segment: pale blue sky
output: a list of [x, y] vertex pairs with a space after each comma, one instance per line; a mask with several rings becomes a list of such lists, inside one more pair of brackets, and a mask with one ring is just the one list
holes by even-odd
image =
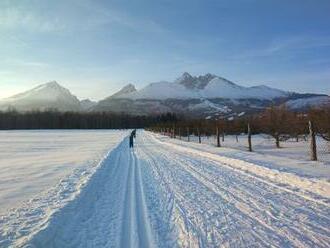
[[55, 80], [69, 89], [80, 98], [102, 99], [128, 83], [133, 83], [140, 88], [153, 81], [167, 80], [172, 81], [185, 71], [195, 74], [213, 73], [245, 86], [264, 84], [282, 89], [303, 92], [330, 93], [330, 0], [324, 0], [191, 0], [115, 0], [0, 0], [0, 99], [47, 81]]

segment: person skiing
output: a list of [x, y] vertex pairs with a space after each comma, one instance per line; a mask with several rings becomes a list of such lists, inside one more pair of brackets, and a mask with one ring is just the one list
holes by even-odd
[[134, 145], [134, 141], [133, 140], [134, 138], [133, 133], [131, 133], [129, 139], [129, 146], [131, 149]]

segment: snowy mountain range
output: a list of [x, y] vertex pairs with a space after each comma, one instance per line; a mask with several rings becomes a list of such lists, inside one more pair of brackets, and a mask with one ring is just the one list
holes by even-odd
[[330, 97], [326, 95], [314, 94], [302, 94], [280, 90], [263, 85], [250, 87], [241, 86], [221, 77], [209, 73], [201, 76], [193, 76], [186, 72], [173, 82], [164, 81], [152, 83], [139, 90], [130, 84], [111, 96], [98, 102], [93, 108], [94, 111], [104, 111], [127, 112], [131, 114], [157, 114], [167, 112], [174, 112], [190, 116], [210, 118], [228, 117], [229, 118], [242, 116], [246, 114], [258, 112], [273, 104], [277, 105], [286, 104], [293, 109], [298, 110], [305, 110], [311, 107], [315, 107], [330, 104]]
[[208, 118], [229, 117], [238, 117], [247, 114], [257, 112], [272, 104], [278, 105], [284, 104], [293, 109], [300, 110], [330, 104], [330, 97], [326, 95], [314, 94], [302, 94], [280, 90], [263, 85], [250, 87], [241, 86], [221, 77], [209, 73], [201, 76], [193, 76], [186, 72], [173, 82], [164, 81], [152, 83], [139, 90], [136, 89], [134, 85], [129, 84], [114, 94], [98, 102], [94, 102], [88, 99], [81, 101], [68, 90], [60, 85], [55, 81], [53, 81], [40, 85], [30, 90], [2, 100], [0, 100], [0, 110], [14, 109], [21, 111], [55, 109], [62, 111], [104, 111], [121, 112], [140, 115], [155, 114], [167, 112], [174, 112], [191, 116]]
[[266, 99], [272, 99], [278, 97], [285, 97], [289, 95], [289, 93], [281, 90], [275, 89], [265, 86], [243, 87], [225, 79], [211, 74], [207, 74], [203, 76], [194, 77], [186, 72], [174, 82], [169, 82], [163, 81], [150, 84], [138, 91], [131, 84], [126, 86], [120, 91], [112, 96], [114, 98], [141, 99], [165, 100], [168, 99], [199, 99], [203, 98], [207, 99], [216, 98], [245, 99], [249, 98]]

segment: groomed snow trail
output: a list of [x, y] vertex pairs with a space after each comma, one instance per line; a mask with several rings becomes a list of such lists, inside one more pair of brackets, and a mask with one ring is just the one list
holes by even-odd
[[130, 158], [125, 196], [123, 217], [122, 218], [123, 221], [120, 246], [123, 247], [132, 247], [136, 246], [141, 247], [153, 247], [154, 243], [151, 232], [150, 225], [148, 219], [147, 210], [144, 193], [139, 162], [136, 158], [136, 156], [133, 149], [129, 151]]
[[205, 247], [330, 247], [330, 201], [318, 195], [305, 194], [291, 187], [250, 172], [234, 165], [229, 161], [221, 162], [220, 156], [214, 157], [204, 151], [160, 141], [155, 135], [143, 131], [137, 133], [136, 145], [134, 149], [129, 150], [127, 140], [120, 144], [105, 160], [100, 168], [93, 176], [77, 198], [53, 215], [50, 221], [27, 242], [32, 247]]
[[[159, 218], [154, 213], [158, 208], [157, 204], [152, 203], [152, 197], [158, 194], [149, 189], [149, 199], [147, 207], [146, 195], [144, 187], [145, 184], [155, 184], [152, 178], [148, 177], [148, 173], [143, 173], [142, 170], [145, 170], [146, 165], [137, 158], [136, 150], [128, 148], [128, 142], [126, 138], [105, 160], [102, 166], [93, 176], [90, 181], [77, 198], [53, 215], [52, 219], [45, 225], [44, 229], [40, 231], [27, 242], [31, 247], [149, 247], [164, 246], [170, 247], [174, 244], [170, 242], [171, 238], [162, 239], [171, 232], [171, 228], [165, 229], [170, 223], [163, 222], [161, 215]], [[151, 221], [155, 222], [154, 226], [161, 225], [164, 229], [159, 229], [158, 233], [156, 228], [151, 229]], [[162, 230], [166, 230], [165, 234], [161, 233]], [[161, 198], [157, 198], [157, 202]]]

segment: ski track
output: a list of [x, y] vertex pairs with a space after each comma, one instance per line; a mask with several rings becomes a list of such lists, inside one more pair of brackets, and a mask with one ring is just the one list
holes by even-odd
[[280, 184], [212, 158], [207, 153], [190, 148], [179, 149], [178, 145], [174, 146], [158, 140], [153, 134], [143, 131], [137, 133], [136, 145], [134, 149], [129, 149], [126, 138], [106, 159], [77, 197], [53, 215], [48, 223], [43, 228], [24, 244], [30, 247], [229, 247], [330, 247], [330, 208], [328, 201], [320, 200], [312, 194], [307, 195], [295, 191], [287, 185]]

